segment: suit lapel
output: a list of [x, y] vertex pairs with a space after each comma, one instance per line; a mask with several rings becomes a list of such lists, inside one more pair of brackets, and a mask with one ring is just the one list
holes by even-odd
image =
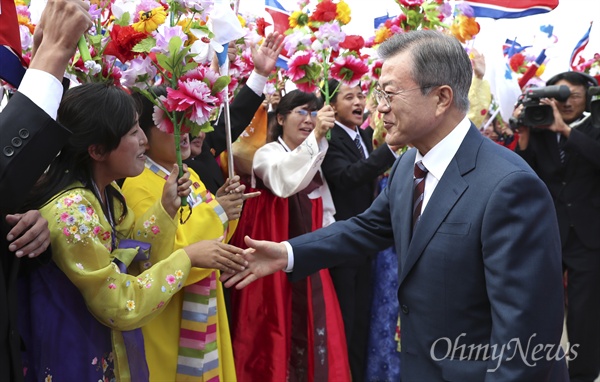
[[398, 204], [398, 215], [393, 217], [393, 219], [398, 219], [400, 229], [394, 233], [399, 234], [399, 238], [395, 240], [399, 257], [399, 265], [400, 269], [404, 269], [407, 257], [408, 250], [411, 238], [411, 230], [406, 228], [412, 226], [412, 202], [406, 201], [412, 201], [413, 193], [413, 168], [417, 149], [412, 149], [404, 154], [401, 158], [395, 173], [398, 180], [398, 191], [393, 190], [394, 194], [397, 195], [395, 202]]
[[[483, 138], [477, 129], [472, 125], [455, 156], [451, 161], [431, 196], [411, 239], [410, 234], [412, 222], [412, 208], [404, 212], [411, 217], [406, 228], [401, 229], [402, 233], [403, 243], [410, 243], [407, 245], [402, 243], [401, 266], [399, 280], [400, 286], [425, 249], [442, 223], [468, 187], [468, 183], [464, 180], [463, 175], [475, 168], [477, 154]], [[413, 203], [404, 201], [405, 206]], [[408, 241], [404, 237], [408, 235]], [[412, 199], [412, 190], [410, 194]], [[410, 188], [412, 186], [412, 178]]]

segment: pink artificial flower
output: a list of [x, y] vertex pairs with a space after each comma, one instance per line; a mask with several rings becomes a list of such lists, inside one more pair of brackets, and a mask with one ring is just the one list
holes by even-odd
[[377, 80], [379, 79], [381, 75], [382, 61], [378, 60], [376, 60], [372, 65], [370, 71], [371, 69], [371, 73], [372, 78]]
[[287, 74], [289, 78], [293, 81], [297, 81], [305, 77], [306, 75], [305, 67], [315, 62], [314, 56], [311, 52], [307, 51], [299, 51], [290, 58], [288, 62], [288, 67]]
[[[209, 120], [211, 112], [214, 108], [215, 104], [219, 99], [211, 95], [211, 90], [205, 82], [195, 79], [185, 80], [186, 81], [178, 80], [178, 89], [167, 88], [168, 95], [167, 97], [174, 110], [186, 112], [190, 120], [198, 125], [202, 125]], [[182, 126], [182, 132], [185, 132], [185, 126]]]
[[417, 6], [421, 6], [424, 1], [425, 0], [399, 0], [400, 5], [407, 7]]
[[362, 76], [366, 74], [369, 70], [368, 66], [366, 65], [364, 61], [352, 55], [342, 56], [335, 60], [331, 67], [331, 76], [336, 79], [346, 84], [350, 87], [354, 87], [358, 85]]
[[[154, 111], [152, 115], [153, 121], [158, 128], [162, 131], [170, 134], [174, 133], [174, 127], [172, 122], [166, 114], [165, 111], [158, 106], [154, 105]], [[167, 107], [167, 98], [164, 96], [160, 96], [156, 100]]]
[[308, 81], [306, 82], [297, 82], [296, 85], [299, 90], [306, 93], [312, 93], [319, 89], [316, 82], [314, 81]]

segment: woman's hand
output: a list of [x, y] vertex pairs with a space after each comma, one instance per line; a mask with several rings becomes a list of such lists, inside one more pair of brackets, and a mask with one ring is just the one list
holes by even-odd
[[227, 273], [237, 273], [243, 271], [248, 264], [246, 260], [241, 255], [243, 250], [237, 247], [227, 244], [221, 242], [223, 236], [215, 240], [203, 240], [190, 245], [183, 248], [189, 257], [193, 267], [217, 269]]
[[178, 179], [179, 168], [176, 163], [168, 177], [163, 190], [161, 201], [163, 207], [170, 216], [174, 218], [181, 204], [181, 197], [187, 198], [191, 191], [191, 187], [192, 183], [190, 179], [190, 174], [188, 170], [187, 165], [183, 164], [184, 172], [182, 177]]
[[334, 127], [335, 121], [335, 113], [331, 105], [326, 105], [318, 111], [317, 116], [316, 125], [314, 130], [316, 139], [318, 141], [326, 135], [327, 131]]
[[256, 192], [244, 194], [245, 186], [240, 183], [240, 177], [236, 175], [230, 180], [228, 179], [222, 187], [217, 192], [216, 198], [218, 202], [223, 208], [229, 220], [235, 220], [240, 218], [244, 200], [255, 197], [260, 195], [260, 192]]

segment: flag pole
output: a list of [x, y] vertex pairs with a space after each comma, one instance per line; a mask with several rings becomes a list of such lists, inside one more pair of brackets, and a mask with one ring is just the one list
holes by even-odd
[[[228, 167], [228, 175], [229, 179], [232, 179], [234, 175], [234, 163], [232, 147], [231, 119], [230, 115], [229, 94], [228, 87], [227, 85], [223, 90], [224, 94], [224, 104], [223, 102], [224, 112], [225, 125], [226, 141], [227, 159]], [[224, 64], [219, 67], [221, 76], [228, 75], [229, 67], [229, 62], [228, 55], [226, 52]], [[223, 49], [228, 49], [228, 43]]]

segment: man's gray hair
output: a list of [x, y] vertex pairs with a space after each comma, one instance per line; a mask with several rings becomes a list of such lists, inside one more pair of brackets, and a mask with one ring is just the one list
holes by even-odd
[[410, 49], [413, 64], [411, 71], [411, 77], [422, 89], [422, 94], [427, 94], [431, 91], [433, 86], [447, 85], [452, 88], [454, 95], [454, 104], [456, 108], [464, 112], [468, 111], [469, 105], [468, 94], [472, 79], [472, 67], [470, 59], [464, 49], [456, 38], [433, 30], [420, 30], [396, 34], [381, 44], [378, 50], [379, 55], [384, 61]]

